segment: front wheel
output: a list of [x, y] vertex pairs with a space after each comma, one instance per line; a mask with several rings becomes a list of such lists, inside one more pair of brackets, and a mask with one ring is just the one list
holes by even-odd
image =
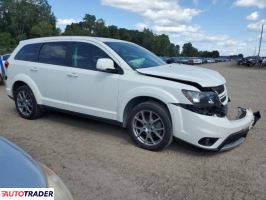
[[42, 115], [42, 111], [39, 105], [37, 104], [36, 100], [32, 91], [27, 85], [22, 85], [24, 86], [21, 86], [17, 89], [16, 89], [14, 97], [15, 97], [15, 102], [17, 110], [22, 118], [27, 119], [34, 119], [38, 118]]
[[172, 135], [172, 126], [171, 119], [168, 112], [164, 106], [156, 102], [144, 102], [134, 107], [130, 115], [128, 123], [128, 128], [134, 141], [142, 148], [149, 150], [158, 151], [163, 149], [167, 147], [172, 141], [173, 136]]

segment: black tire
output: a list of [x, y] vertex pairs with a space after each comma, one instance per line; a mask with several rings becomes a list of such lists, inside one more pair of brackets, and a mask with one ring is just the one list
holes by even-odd
[[[169, 112], [167, 110], [164, 106], [159, 103], [152, 101], [149, 101], [142, 103], [134, 107], [131, 112], [128, 119], [127, 124], [128, 131], [129, 131], [134, 142], [140, 147], [149, 150], [154, 151], [158, 151], [162, 150], [171, 144], [171, 143], [173, 139], [172, 128], [172, 124]], [[150, 125], [145, 124], [150, 127], [148, 128], [143, 128], [147, 126], [142, 126], [142, 130], [140, 132], [136, 133], [139, 128], [136, 124], [138, 120], [136, 122], [136, 117], [141, 116], [142, 116], [143, 111], [145, 116], [144, 119], [146, 122], [147, 114], [152, 113], [153, 118], [155, 117], [156, 120], [150, 120], [152, 121], [156, 121], [157, 120], [154, 124], [152, 123], [147, 123]], [[161, 138], [157, 137], [158, 135], [157, 133], [153, 132], [153, 128], [158, 129], [159, 128], [152, 126], [156, 123], [159, 123], [159, 127], [164, 127], [159, 129], [164, 129], [160, 136]], [[145, 133], [151, 135], [153, 139], [158, 139], [157, 143], [149, 144], [148, 145], [149, 141], [145, 141], [143, 141], [143, 137], [144, 137], [148, 140], [149, 139], [151, 143], [153, 142], [152, 141], [150, 137], [147, 139], [147, 135], [143, 136]], [[156, 117], [160, 118], [160, 120], [158, 121]]]
[[[31, 120], [36, 119], [42, 116], [43, 113], [41, 108], [37, 103], [34, 95], [32, 91], [27, 85], [22, 85], [24, 86], [21, 86], [15, 90], [14, 98], [15, 102], [16, 108], [20, 116], [25, 119]], [[20, 95], [22, 94], [27, 94], [27, 101], [30, 102], [31, 106], [30, 107], [30, 111], [28, 111], [28, 114], [22, 113], [24, 112], [20, 109], [21, 104]]]

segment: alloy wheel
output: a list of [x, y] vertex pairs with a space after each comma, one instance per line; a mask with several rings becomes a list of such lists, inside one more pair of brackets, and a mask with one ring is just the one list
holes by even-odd
[[18, 92], [17, 97], [17, 106], [22, 115], [23, 115], [27, 117], [31, 115], [33, 111], [33, 103], [31, 95], [29, 94], [30, 93], [24, 90], [22, 90]]
[[157, 114], [150, 110], [143, 110], [139, 112], [138, 112], [133, 119], [133, 126], [132, 126], [134, 134], [139, 141], [145, 145], [154, 146], [158, 144], [163, 140], [165, 133], [165, 126], [162, 120]]

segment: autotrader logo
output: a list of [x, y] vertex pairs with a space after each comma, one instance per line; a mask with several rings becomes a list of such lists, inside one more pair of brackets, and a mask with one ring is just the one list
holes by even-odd
[[54, 188], [0, 188], [0, 200], [54, 200], [54, 196], [55, 196], [54, 192]]

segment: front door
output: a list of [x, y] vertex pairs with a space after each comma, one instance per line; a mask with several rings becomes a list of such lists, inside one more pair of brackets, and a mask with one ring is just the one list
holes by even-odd
[[108, 73], [97, 70], [96, 67], [97, 60], [100, 58], [110, 58], [110, 56], [101, 49], [93, 44], [80, 42], [75, 42], [77, 43], [73, 43], [72, 58], [72, 66], [69, 70], [68, 78], [69, 82], [68, 93], [68, 97], [70, 105], [70, 109], [75, 112], [77, 112], [99, 117], [115, 120], [117, 119], [117, 110], [118, 88], [118, 78], [119, 74]]

